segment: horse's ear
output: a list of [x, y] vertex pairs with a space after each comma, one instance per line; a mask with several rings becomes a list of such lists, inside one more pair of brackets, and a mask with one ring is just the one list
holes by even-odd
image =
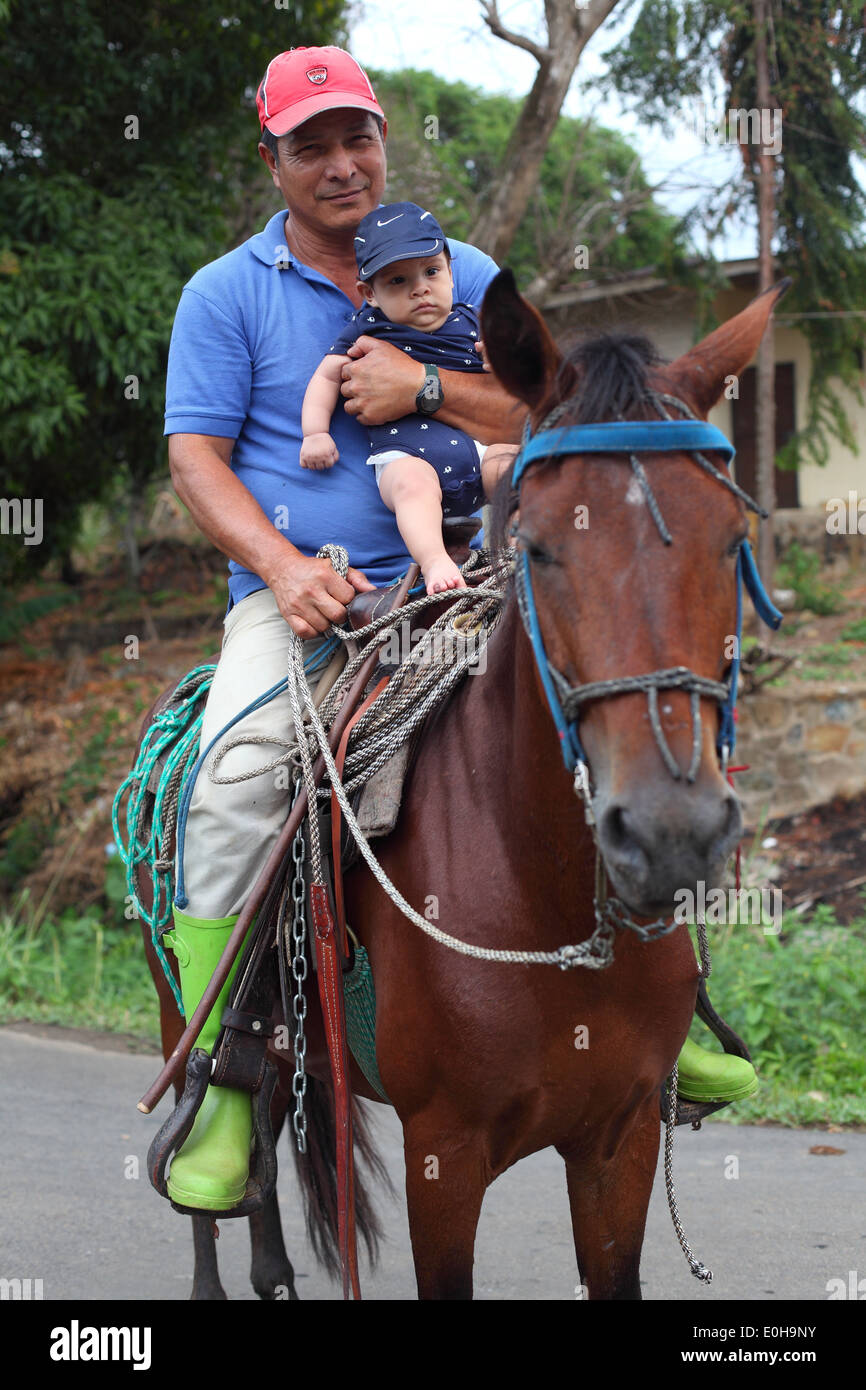
[[679, 393], [687, 397], [705, 416], [721, 397], [730, 379], [739, 375], [748, 365], [758, 348], [776, 303], [786, 292], [793, 281], [786, 278], [757, 297], [743, 310], [709, 335], [665, 369], [665, 375]]
[[512, 271], [506, 268], [500, 271], [488, 288], [483, 301], [481, 313], [481, 327], [485, 354], [494, 374], [507, 391], [533, 408], [544, 398], [561, 363], [561, 356], [540, 314], [519, 294]]

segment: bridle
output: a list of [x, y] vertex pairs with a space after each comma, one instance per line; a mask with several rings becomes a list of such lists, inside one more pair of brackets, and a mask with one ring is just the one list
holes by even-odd
[[[651, 727], [665, 766], [676, 781], [683, 775], [666, 742], [658, 714], [658, 690], [679, 689], [689, 692], [693, 732], [691, 759], [685, 780], [693, 784], [699, 767], [701, 747], [700, 697], [715, 698], [721, 709], [716, 751], [724, 775], [735, 743], [735, 716], [742, 630], [742, 592], [744, 585], [762, 621], [776, 630], [783, 618], [769, 597], [759, 575], [747, 540], [742, 540], [737, 557], [736, 645], [726, 683], [716, 681], [680, 667], [572, 686], [546, 656], [533, 592], [529, 555], [520, 545], [515, 574], [517, 598], [523, 624], [531, 643], [550, 710], [557, 729], [566, 768], [574, 776], [574, 786], [591, 816], [591, 791], [588, 762], [578, 731], [580, 709], [592, 701], [638, 691], [646, 691]], [[662, 418], [646, 421], [612, 421], [554, 428], [558, 420], [575, 407], [571, 397], [549, 413], [533, 436], [527, 420], [523, 444], [514, 464], [511, 480], [519, 501], [520, 486], [528, 465], [537, 460], [572, 454], [626, 454], [664, 544], [673, 543], [638, 454], [688, 452], [697, 465], [741, 499], [747, 507], [766, 519], [767, 513], [730, 478], [704, 456], [704, 449], [722, 453], [729, 464], [736, 452], [720, 429], [696, 417], [686, 403], [668, 394], [650, 391], [646, 397]], [[688, 418], [673, 419], [665, 406], [673, 406]]]
[[[747, 540], [742, 541], [737, 554], [736, 642], [727, 681], [718, 683], [683, 666], [573, 686], [547, 658], [534, 599], [529, 555], [517, 536], [519, 549], [515, 571], [515, 585], [518, 605], [560, 741], [564, 764], [574, 780], [574, 792], [581, 797], [596, 849], [595, 893], [596, 937], [609, 945], [614, 927], [629, 927], [643, 940], [653, 940], [672, 931], [678, 922], [661, 919], [646, 925], [636, 923], [622, 901], [608, 895], [606, 873], [596, 826], [588, 760], [578, 733], [580, 708], [592, 701], [640, 691], [646, 692], [651, 728], [665, 766], [676, 781], [683, 775], [667, 744], [658, 715], [658, 690], [677, 689], [689, 691], [693, 733], [691, 757], [685, 780], [693, 784], [701, 761], [700, 697], [714, 698], [721, 708], [716, 750], [723, 776], [735, 743], [735, 717], [742, 631], [742, 592], [744, 585], [762, 621], [776, 630], [783, 616], [773, 604], [761, 580]], [[736, 452], [720, 429], [696, 417], [686, 403], [668, 394], [651, 391], [646, 396], [661, 418], [642, 422], [621, 420], [554, 428], [558, 420], [575, 408], [571, 397], [548, 414], [533, 436], [527, 419], [522, 447], [513, 465], [511, 482], [519, 505], [520, 485], [530, 462], [573, 454], [626, 454], [664, 544], [673, 542], [638, 454], [688, 452], [696, 464], [763, 518], [768, 514], [731, 479], [705, 457], [703, 450], [718, 451], [730, 464]], [[688, 418], [673, 419], [665, 406], [673, 406]]]

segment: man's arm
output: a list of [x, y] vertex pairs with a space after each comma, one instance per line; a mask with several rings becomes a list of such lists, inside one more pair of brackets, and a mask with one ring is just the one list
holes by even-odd
[[[355, 416], [362, 425], [379, 425], [416, 412], [416, 396], [425, 379], [424, 366], [395, 347], [378, 339], [362, 335], [348, 352], [354, 361], [343, 368], [342, 392], [347, 413]], [[434, 417], [463, 430], [482, 443], [520, 443], [527, 406], [510, 395], [488, 374], [440, 370], [445, 400]]]
[[345, 621], [346, 607], [356, 593], [374, 588], [361, 572], [350, 567], [345, 581], [336, 573], [329, 560], [310, 558], [299, 552], [265, 515], [257, 501], [229, 467], [234, 441], [228, 438], [180, 433], [169, 436], [169, 460], [174, 487], [202, 533], [228, 557], [262, 577], [275, 596], [280, 612], [298, 636], [307, 640], [327, 631], [330, 624]]

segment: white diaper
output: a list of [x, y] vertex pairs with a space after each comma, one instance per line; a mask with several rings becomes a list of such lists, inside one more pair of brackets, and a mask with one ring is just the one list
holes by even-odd
[[[368, 457], [366, 461], [367, 465], [375, 467], [376, 484], [380, 486], [382, 473], [387, 464], [397, 459], [409, 457], [404, 450], [391, 450]], [[486, 447], [477, 441], [473, 441], [478, 452], [479, 460], [483, 457]]]

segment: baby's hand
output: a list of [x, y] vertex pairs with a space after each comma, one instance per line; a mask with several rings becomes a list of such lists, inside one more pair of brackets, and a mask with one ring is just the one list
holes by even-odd
[[485, 351], [483, 340], [478, 340], [474, 345], [474, 350], [482, 357], [483, 365], [483, 370], [488, 373], [491, 372], [491, 367]]
[[300, 454], [300, 463], [302, 467], [317, 470], [324, 470], [332, 467], [339, 460], [339, 452], [331, 436], [327, 433], [315, 433], [305, 437], [302, 444]]

